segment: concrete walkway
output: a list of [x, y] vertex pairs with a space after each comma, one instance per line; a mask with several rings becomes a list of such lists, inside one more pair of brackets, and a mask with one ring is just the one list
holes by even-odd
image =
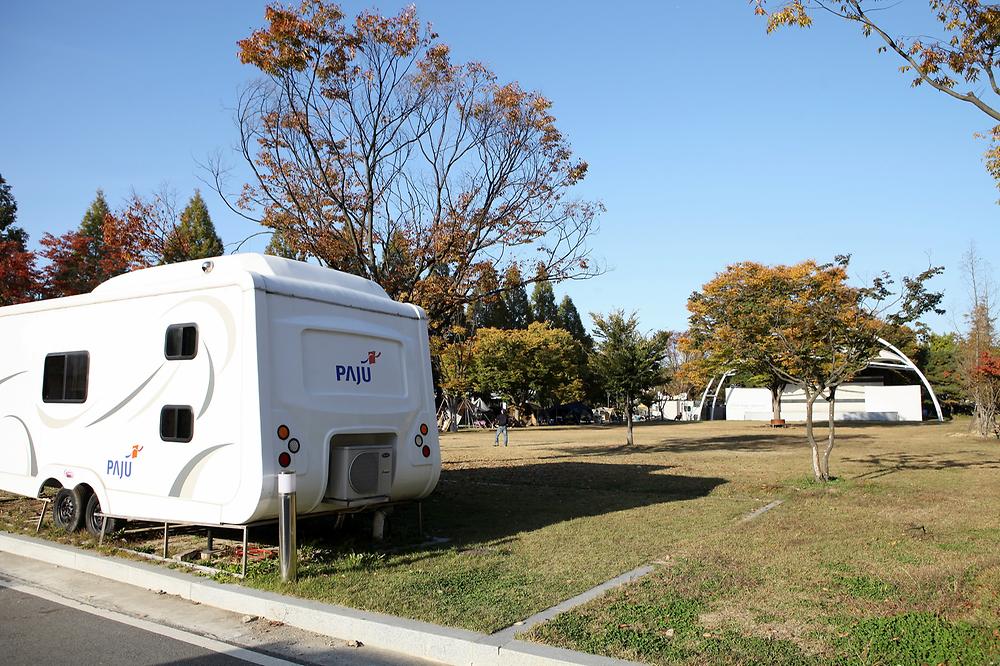
[[0, 551], [178, 597], [185, 600], [246, 616], [264, 618], [307, 631], [379, 650], [455, 665], [537, 665], [574, 664], [598, 666], [622, 665], [632, 663], [516, 640], [512, 630], [490, 635], [291, 597], [215, 581], [160, 567], [85, 551], [40, 539], [0, 532]]

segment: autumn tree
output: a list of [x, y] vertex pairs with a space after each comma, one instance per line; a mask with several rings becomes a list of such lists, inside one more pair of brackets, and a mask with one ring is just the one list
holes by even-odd
[[216, 231], [205, 202], [197, 189], [180, 216], [180, 221], [167, 237], [163, 250], [162, 263], [166, 264], [189, 260], [211, 258], [224, 254], [223, 244]]
[[[568, 141], [558, 129], [548, 99], [513, 82], [505, 83], [481, 63], [452, 63], [449, 49], [408, 7], [394, 17], [363, 11], [351, 22], [336, 5], [308, 0], [295, 7], [268, 6], [265, 11], [266, 26], [238, 43], [241, 62], [256, 67], [264, 77], [243, 91], [237, 109], [241, 151], [254, 176], [236, 199], [225, 198], [234, 210], [285, 235], [296, 246], [323, 264], [369, 278], [381, 284], [393, 298], [423, 305], [435, 327], [445, 327], [475, 296], [475, 285], [484, 264], [491, 264], [498, 275], [526, 256], [541, 263], [548, 281], [585, 277], [599, 273], [590, 260], [586, 242], [594, 229], [600, 205], [571, 198], [571, 189], [586, 175], [587, 165], [574, 157]], [[217, 190], [225, 192], [225, 169], [217, 162], [210, 166]]]
[[893, 37], [885, 22], [889, 15], [885, 3], [877, 0], [793, 0], [777, 3], [773, 11], [767, 8], [766, 0], [755, 0], [757, 13], [766, 17], [768, 33], [784, 26], [810, 27], [815, 15], [834, 16], [858, 26], [865, 37], [875, 35], [880, 41], [879, 52], [892, 52], [901, 59], [900, 72], [913, 74], [913, 87], [926, 85], [958, 101], [969, 104], [981, 111], [994, 124], [991, 131], [992, 143], [986, 154], [987, 168], [1000, 185], [1000, 86], [997, 81], [997, 67], [1000, 63], [1000, 6], [975, 0], [928, 0], [930, 16], [939, 23], [941, 37], [926, 36], [923, 30], [910, 30], [911, 37]]
[[640, 399], [652, 389], [662, 382], [662, 367], [669, 336], [661, 333], [646, 335], [639, 331], [636, 313], [626, 316], [623, 311], [617, 310], [605, 315], [592, 313], [596, 349], [591, 358], [592, 368], [608, 393], [619, 397], [626, 416], [626, 441], [630, 446], [634, 443], [633, 432], [633, 420], [634, 410]]
[[38, 297], [40, 275], [36, 265], [35, 254], [27, 249], [28, 235], [26, 231], [17, 225], [17, 204], [10, 186], [0, 174], [0, 306], [30, 301]]
[[[883, 347], [882, 340], [891, 330], [915, 321], [927, 311], [944, 312], [937, 307], [943, 295], [927, 291], [926, 282], [944, 270], [934, 266], [914, 277], [903, 278], [898, 292], [893, 292], [893, 280], [883, 272], [862, 288], [848, 285], [849, 256], [839, 256], [833, 264], [818, 264], [811, 260], [789, 267], [776, 267], [779, 285], [775, 290], [776, 298], [767, 309], [771, 322], [771, 333], [776, 343], [765, 359], [774, 372], [788, 382], [803, 388], [806, 400], [806, 433], [811, 451], [814, 476], [817, 481], [828, 481], [830, 477], [830, 456], [835, 444], [835, 405], [837, 388], [869, 365]], [[821, 454], [814, 432], [814, 404], [822, 396], [828, 401], [827, 442]]]
[[466, 399], [475, 386], [473, 373], [474, 353], [474, 340], [463, 327], [453, 327], [446, 336], [436, 337], [433, 343], [436, 347], [434, 357], [444, 406], [453, 427], [457, 426], [457, 411], [462, 400]]
[[997, 311], [995, 287], [988, 264], [981, 258], [973, 244], [964, 256], [962, 268], [968, 291], [969, 309], [965, 314], [966, 330], [960, 345], [960, 361], [967, 391], [973, 402], [973, 417], [971, 425], [981, 436], [988, 436], [997, 431], [1000, 412], [994, 401], [993, 359], [1000, 357], [1000, 346], [996, 329]]
[[580, 399], [583, 389], [578, 362], [580, 351], [579, 345], [565, 330], [555, 329], [544, 323], [534, 322], [527, 329], [507, 330], [484, 328], [476, 332], [473, 351], [474, 359], [473, 374], [476, 388], [487, 394], [498, 394], [518, 408], [519, 412], [525, 413], [530, 402], [543, 408]]
[[121, 208], [106, 214], [103, 227], [103, 255], [101, 259], [101, 272], [108, 277], [165, 263], [164, 256], [171, 238], [177, 236], [178, 222], [174, 193], [165, 187], [147, 198], [133, 192]]
[[775, 302], [785, 297], [789, 288], [784, 267], [773, 268], [754, 262], [742, 262], [728, 267], [703, 286], [701, 291], [693, 293], [688, 299], [689, 329], [680, 342], [682, 351], [698, 353], [697, 371], [705, 382], [728, 371], [739, 373], [752, 384], [769, 388], [772, 404], [772, 419], [781, 419], [781, 395], [788, 381], [773, 362], [777, 352], [778, 341], [773, 334], [772, 308]]

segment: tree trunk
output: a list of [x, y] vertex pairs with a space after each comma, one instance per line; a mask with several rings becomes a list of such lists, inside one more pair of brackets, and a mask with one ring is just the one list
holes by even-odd
[[626, 407], [627, 445], [632, 446], [634, 442], [633, 433], [633, 409], [630, 403]]
[[772, 401], [772, 419], [778, 422], [781, 418], [781, 401], [784, 384], [774, 384], [770, 386]]
[[829, 388], [828, 417], [828, 439], [826, 447], [823, 454], [821, 470], [823, 475], [823, 481], [830, 481], [829, 463], [830, 457], [835, 441], [835, 400], [836, 386]]
[[811, 449], [811, 455], [815, 481], [824, 481], [820, 466], [817, 441], [816, 442], [813, 430], [813, 410], [814, 404], [819, 392], [813, 393], [806, 388], [806, 433]]

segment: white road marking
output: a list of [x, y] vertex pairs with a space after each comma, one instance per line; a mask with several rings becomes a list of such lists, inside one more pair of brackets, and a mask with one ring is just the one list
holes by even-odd
[[295, 666], [296, 663], [256, 652], [182, 630], [133, 617], [117, 612], [92, 606], [34, 587], [10, 581], [0, 580], [0, 587], [27, 594], [55, 603], [169, 638], [244, 661], [262, 666]]
[[782, 504], [784, 500], [775, 500], [764, 506], [761, 507], [747, 515], [739, 522], [744, 523], [754, 520], [766, 512], [771, 510]]

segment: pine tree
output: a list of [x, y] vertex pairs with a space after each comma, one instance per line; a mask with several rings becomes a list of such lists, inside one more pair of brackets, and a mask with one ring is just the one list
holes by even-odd
[[104, 252], [104, 221], [110, 210], [102, 190], [98, 189], [94, 200], [86, 212], [82, 220], [77, 233], [85, 239], [85, 253], [82, 259], [84, 273], [83, 277], [85, 282], [92, 285], [88, 291], [102, 282], [109, 277], [101, 268], [101, 262]]
[[26, 250], [28, 235], [22, 228], [16, 226], [17, 203], [13, 196], [10, 186], [0, 174], [0, 242], [14, 242], [22, 252]]
[[98, 189], [95, 198], [86, 211], [79, 227], [59, 237], [46, 233], [40, 241], [43, 248], [41, 254], [49, 263], [44, 269], [45, 291], [47, 297], [60, 297], [89, 292], [110, 276], [106, 275], [102, 267], [104, 248], [104, 220], [110, 212], [102, 190]]
[[587, 333], [577, 309], [571, 298], [567, 295], [565, 295], [559, 305], [557, 315], [559, 326], [570, 333], [589, 353], [593, 348], [593, 340]]
[[545, 280], [542, 280], [536, 283], [532, 295], [532, 304], [533, 316], [535, 321], [547, 323], [553, 327], [561, 327], [559, 322], [558, 309], [551, 283]]
[[533, 320], [531, 307], [519, 268], [516, 264], [512, 264], [505, 273], [504, 280], [504, 286], [505, 290], [503, 298], [507, 312], [508, 322], [508, 327], [512, 329], [526, 329]]
[[281, 230], [276, 230], [272, 235], [270, 240], [265, 250], [265, 254], [290, 259], [301, 261], [305, 261], [306, 257], [305, 253], [298, 250], [291, 241], [288, 234]]
[[222, 242], [216, 231], [200, 191], [197, 190], [180, 216], [180, 223], [170, 234], [165, 243], [162, 263], [166, 264], [189, 260], [215, 257], [224, 253]]
[[30, 301], [37, 297], [40, 289], [40, 277], [35, 265], [35, 254], [26, 249], [28, 234], [16, 224], [17, 204], [10, 187], [0, 174], [0, 306]]
[[499, 289], [498, 275], [490, 264], [482, 269], [475, 291], [477, 298], [470, 303], [466, 310], [467, 319], [472, 329], [476, 330], [482, 328], [509, 328], [509, 317], [505, 301], [496, 293]]

